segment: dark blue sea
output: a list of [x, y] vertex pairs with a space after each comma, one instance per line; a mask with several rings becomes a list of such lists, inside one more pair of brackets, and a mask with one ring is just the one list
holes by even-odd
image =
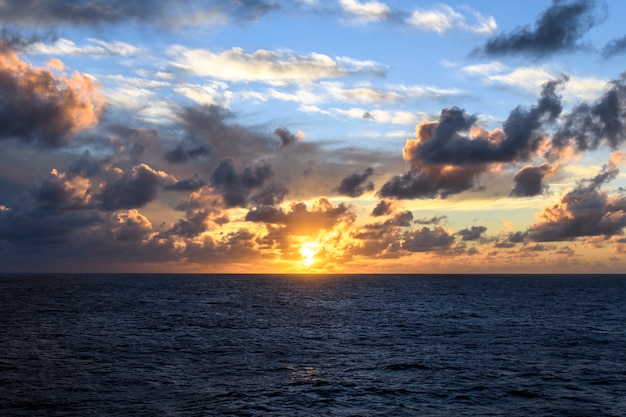
[[626, 416], [626, 276], [460, 276], [376, 275], [304, 276], [234, 275], [5, 275], [0, 276], [0, 416]]

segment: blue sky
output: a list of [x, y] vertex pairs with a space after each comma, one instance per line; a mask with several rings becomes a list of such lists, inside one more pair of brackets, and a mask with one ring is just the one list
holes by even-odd
[[0, 250], [5, 270], [97, 270], [248, 271], [252, 267], [267, 272], [348, 272], [374, 269], [380, 272], [486, 272], [549, 271], [621, 272], [626, 251], [624, 177], [620, 172], [624, 133], [624, 64], [626, 33], [621, 22], [626, 6], [623, 2], [585, 0], [508, 2], [340, 1], [100, 1], [67, 3], [56, 0], [0, 2], [2, 52], [0, 118]]

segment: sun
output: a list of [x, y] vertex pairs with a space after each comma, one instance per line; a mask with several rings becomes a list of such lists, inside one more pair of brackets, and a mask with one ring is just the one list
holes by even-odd
[[320, 243], [314, 242], [306, 242], [302, 244], [300, 249], [300, 253], [302, 257], [302, 263], [308, 268], [312, 266], [315, 262], [315, 256], [319, 251], [321, 247]]

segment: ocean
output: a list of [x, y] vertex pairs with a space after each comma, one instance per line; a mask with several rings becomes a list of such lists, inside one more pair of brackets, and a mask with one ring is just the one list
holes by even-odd
[[327, 275], [321, 276], [251, 275], [41, 275], [0, 275], [0, 416], [626, 416], [626, 276], [579, 275], [573, 276]]

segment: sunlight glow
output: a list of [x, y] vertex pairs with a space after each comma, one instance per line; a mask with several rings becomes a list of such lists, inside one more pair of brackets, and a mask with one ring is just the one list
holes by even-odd
[[306, 242], [302, 244], [300, 249], [300, 253], [302, 257], [302, 262], [306, 267], [310, 267], [314, 264], [315, 260], [315, 256], [319, 251], [321, 247], [320, 243], [314, 242]]

